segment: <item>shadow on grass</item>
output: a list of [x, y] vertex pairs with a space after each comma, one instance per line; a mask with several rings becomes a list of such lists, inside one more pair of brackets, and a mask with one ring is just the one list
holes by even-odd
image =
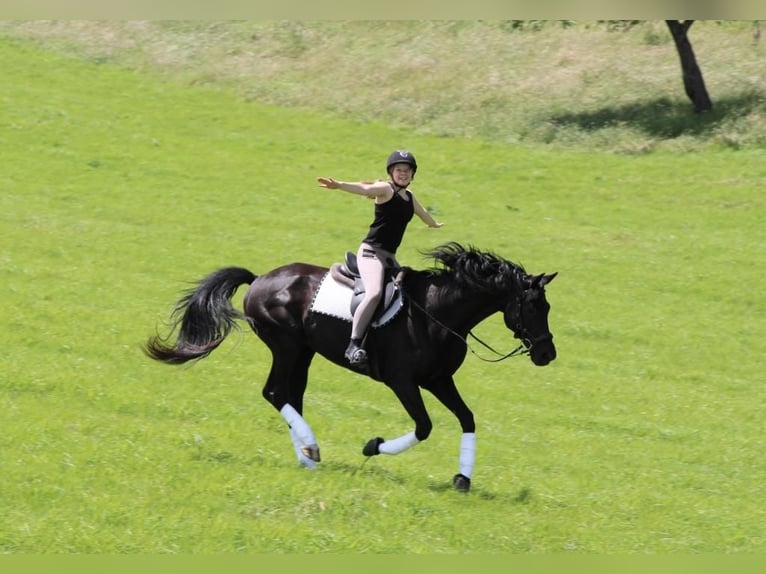
[[568, 113], [553, 115], [548, 120], [557, 127], [575, 127], [584, 131], [593, 132], [609, 127], [624, 125], [631, 126], [655, 138], [670, 139], [685, 135], [704, 137], [711, 135], [724, 121], [746, 116], [755, 111], [766, 107], [766, 94], [754, 91], [748, 91], [735, 96], [725, 97], [713, 101], [713, 110], [703, 113], [695, 113], [690, 101], [672, 101], [667, 98], [660, 98], [650, 101], [607, 107], [591, 112]]
[[[494, 492], [480, 486], [474, 486], [469, 493], [458, 492], [453, 485], [450, 477], [445, 476], [444, 480], [426, 479], [426, 488], [432, 492], [441, 493], [451, 492], [458, 496], [471, 496], [487, 501], [494, 501], [512, 505], [524, 505], [529, 504], [535, 500], [531, 486], [525, 486], [516, 491], [508, 491]], [[381, 479], [402, 486], [412, 486], [414, 489], [422, 477], [405, 476], [380, 465], [368, 465], [366, 461], [358, 465], [354, 465], [342, 462], [333, 462], [323, 463], [326, 469], [352, 476], [363, 476], [376, 479]]]
[[367, 476], [380, 478], [393, 483], [404, 485], [409, 482], [409, 479], [392, 471], [384, 466], [368, 464], [369, 459], [363, 459], [359, 465], [355, 465], [342, 462], [333, 462], [321, 463], [326, 468], [343, 474], [347, 474], [353, 476]]
[[429, 490], [436, 492], [455, 492], [456, 494], [476, 497], [482, 500], [491, 501], [496, 501], [511, 505], [520, 505], [529, 504], [533, 499], [532, 489], [529, 487], [522, 487], [516, 492], [493, 492], [480, 486], [473, 486], [468, 493], [462, 493], [455, 490], [450, 481], [446, 481], [438, 483], [431, 481], [428, 486]]

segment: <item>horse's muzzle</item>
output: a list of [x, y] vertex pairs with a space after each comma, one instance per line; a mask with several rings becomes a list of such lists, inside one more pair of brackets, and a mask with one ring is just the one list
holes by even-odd
[[537, 366], [545, 366], [556, 359], [557, 353], [552, 340], [552, 336], [546, 336], [532, 343], [529, 350], [530, 357], [533, 363]]

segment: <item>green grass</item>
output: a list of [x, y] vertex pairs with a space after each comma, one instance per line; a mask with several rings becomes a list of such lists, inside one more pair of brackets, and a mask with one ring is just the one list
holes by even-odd
[[[766, 550], [762, 366], [766, 337], [762, 294], [766, 165], [762, 148], [710, 146], [690, 154], [660, 148], [643, 156], [523, 146], [498, 141], [437, 137], [315, 111], [267, 106], [216, 83], [190, 86], [174, 77], [66, 55], [0, 36], [4, 81], [0, 93], [0, 234], [1, 288], [0, 429], [2, 488], [0, 506], [0, 552], [9, 553], [604, 553], [757, 553]], [[282, 418], [259, 397], [270, 364], [266, 349], [253, 335], [234, 336], [210, 358], [188, 369], [153, 364], [140, 353], [140, 345], [163, 321], [186, 284], [219, 266], [237, 264], [259, 273], [295, 259], [329, 265], [357, 243], [370, 219], [369, 202], [317, 188], [314, 178], [322, 173], [349, 179], [376, 177], [388, 150], [405, 145], [417, 152], [421, 166], [414, 190], [447, 226], [437, 231], [413, 224], [399, 254], [403, 264], [427, 266], [417, 253], [448, 239], [491, 249], [537, 272], [560, 272], [548, 293], [559, 359], [541, 370], [522, 358], [491, 366], [469, 356], [456, 379], [478, 422], [478, 452], [473, 489], [467, 497], [452, 491], [448, 480], [457, 470], [459, 428], [454, 417], [426, 395], [435, 428], [430, 440], [397, 457], [376, 457], [362, 465], [361, 446], [372, 436], [398, 436], [413, 426], [389, 390], [317, 359], [312, 369], [305, 413], [321, 444], [323, 461], [315, 473], [298, 469]], [[480, 325], [478, 334], [499, 348], [513, 345], [498, 316]]]
[[282, 106], [313, 109], [362, 122], [381, 122], [426, 135], [475, 138], [482, 140], [639, 154], [658, 149], [689, 151], [711, 146], [763, 148], [766, 143], [766, 82], [763, 71], [766, 43], [755, 39], [753, 21], [696, 21], [688, 33], [715, 109], [707, 114], [695, 115], [683, 89], [679, 59], [665, 21], [648, 21], [632, 26], [583, 21], [519, 23], [512, 21], [254, 21], [230, 22], [182, 21], [60, 21], [0, 22], [0, 29], [19, 37], [31, 38], [98, 63], [110, 63], [161, 75], [191, 85], [225, 86], [246, 99]]

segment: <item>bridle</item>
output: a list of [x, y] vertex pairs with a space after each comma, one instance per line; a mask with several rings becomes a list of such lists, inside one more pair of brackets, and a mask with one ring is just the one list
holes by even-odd
[[521, 339], [523, 347], [524, 345], [528, 352], [535, 344], [546, 341], [550, 341], [553, 339], [553, 335], [549, 332], [535, 337], [530, 337], [523, 319], [522, 307], [523, 294], [519, 297], [517, 302], [518, 308], [517, 317], [518, 315], [518, 322], [510, 326], [510, 330], [514, 331], [515, 338]]
[[496, 350], [469, 330], [468, 335], [474, 339], [487, 349], [498, 356], [498, 358], [490, 359], [484, 358], [472, 349], [467, 339], [437, 319], [422, 306], [413, 299], [407, 299], [430, 320], [438, 325], [456, 337], [464, 343], [470, 352], [481, 360], [485, 362], [493, 363], [502, 361], [511, 357], [524, 355], [529, 353], [533, 345], [539, 342], [552, 339], [552, 335], [548, 333], [535, 338], [525, 337], [527, 330], [523, 322], [522, 305], [522, 295], [518, 299], [519, 313], [518, 311], [519, 323], [511, 327], [515, 337], [520, 339], [521, 343], [515, 348], [509, 352], [504, 354]]

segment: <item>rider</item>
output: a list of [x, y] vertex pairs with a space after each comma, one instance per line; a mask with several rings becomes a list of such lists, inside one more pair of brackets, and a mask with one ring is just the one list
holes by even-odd
[[399, 266], [394, 255], [402, 240], [407, 225], [415, 214], [430, 227], [437, 228], [442, 227], [416, 199], [408, 187], [414, 178], [418, 165], [413, 154], [406, 150], [396, 150], [389, 155], [386, 165], [389, 180], [372, 182], [348, 182], [322, 177], [316, 178], [322, 188], [337, 189], [371, 198], [375, 200], [374, 219], [357, 252], [357, 261], [360, 274], [365, 290], [364, 296], [353, 316], [351, 339], [345, 353], [345, 357], [351, 365], [360, 365], [367, 361], [367, 352], [362, 348], [364, 335], [382, 296], [385, 268]]

